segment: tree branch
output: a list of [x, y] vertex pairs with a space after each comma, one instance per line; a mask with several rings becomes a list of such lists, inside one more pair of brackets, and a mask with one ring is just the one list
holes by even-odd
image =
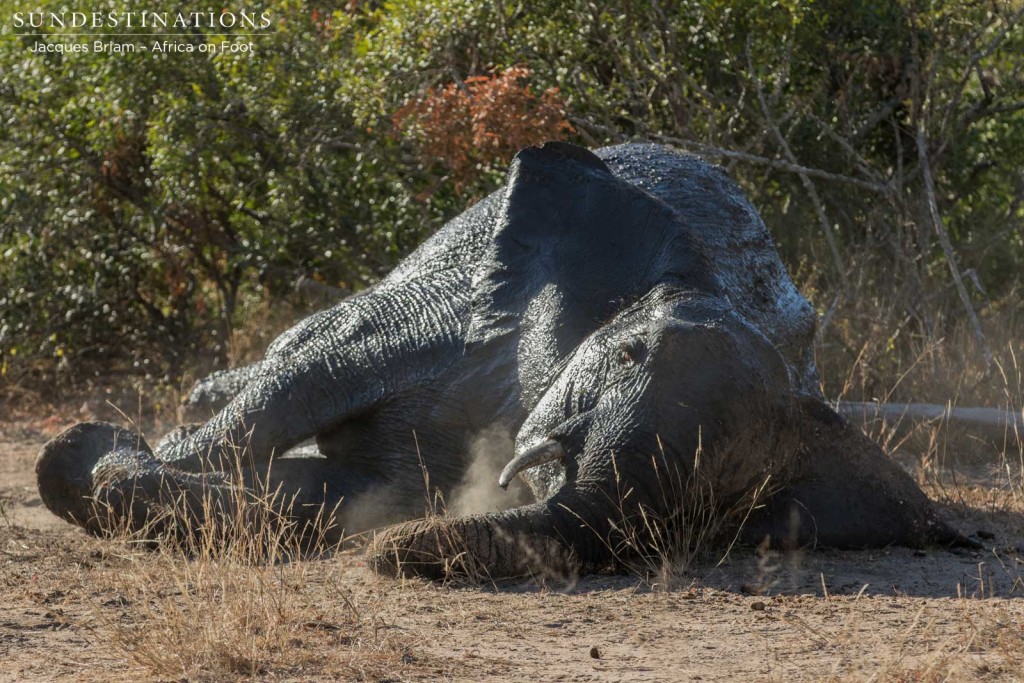
[[916, 140], [920, 167], [922, 173], [930, 216], [951, 273], [954, 284], [969, 321], [972, 326], [987, 366], [991, 368], [993, 357], [978, 317], [962, 279], [953, 248], [948, 234], [944, 227], [939, 213], [926, 145], [924, 128], [919, 119]]
[[[836, 240], [825, 212], [824, 206], [813, 182], [807, 174], [802, 172], [798, 175], [814, 207], [817, 217], [833, 259], [836, 270], [839, 278], [841, 291], [848, 291], [849, 288], [845, 265]], [[755, 85], [758, 99], [766, 125], [771, 132], [790, 163], [797, 164], [797, 159], [785, 137], [775, 122], [765, 97], [762, 84], [754, 69], [750, 53], [749, 36], [746, 53], [749, 74]]]
[[[650, 139], [675, 146], [706, 157], [728, 159], [759, 165], [786, 172], [804, 174], [813, 178], [850, 185], [875, 193], [890, 194], [892, 189], [888, 186], [793, 163], [782, 159], [775, 159], [745, 152], [730, 150], [694, 140], [661, 134], [651, 134]], [[569, 118], [574, 125], [592, 129], [621, 142], [628, 140], [618, 131], [594, 122], [576, 117]]]

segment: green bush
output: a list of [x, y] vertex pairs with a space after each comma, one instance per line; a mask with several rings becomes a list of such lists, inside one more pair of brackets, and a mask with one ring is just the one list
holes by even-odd
[[[407, 0], [311, 4], [269, 0], [273, 25], [251, 54], [32, 54], [8, 21], [0, 30], [0, 371], [10, 383], [37, 376], [37, 386], [52, 388], [98, 374], [131, 373], [173, 382], [185, 369], [222, 363], [243, 299], [280, 300], [300, 276], [352, 291], [367, 286], [449, 217], [499, 184], [512, 148], [533, 142], [523, 131], [539, 128], [589, 146], [638, 138], [667, 142], [721, 161], [744, 184], [775, 235], [788, 262], [820, 306], [896, 290], [917, 333], [941, 337], [939, 321], [963, 311], [962, 289], [975, 307], [1013, 291], [1024, 260], [1024, 74], [1021, 11], [1016, 3], [744, 0], [480, 3], [461, 0]], [[940, 249], [923, 180], [919, 131], [951, 250]], [[444, 97], [469, 123], [433, 129], [429, 113]], [[11, 0], [0, 0], [0, 17], [21, 8]], [[107, 0], [110, 10], [134, 6], [126, 0]], [[44, 0], [39, 10], [58, 10], [61, 2]]]

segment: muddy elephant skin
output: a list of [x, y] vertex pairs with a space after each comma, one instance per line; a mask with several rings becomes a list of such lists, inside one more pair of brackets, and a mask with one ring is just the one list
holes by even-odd
[[[167, 500], [204, 501], [228, 509], [240, 490], [277, 487], [297, 503], [290, 513], [299, 518], [340, 502], [339, 527], [350, 532], [402, 521], [379, 533], [370, 560], [379, 571], [437, 576], [452, 571], [451, 556], [465, 557], [481, 575], [499, 577], [546, 569], [588, 571], [606, 565], [621, 541], [621, 519], [641, 514], [669, 517], [682, 502], [667, 494], [659, 475], [692, 476], [697, 461], [718, 505], [732, 506], [770, 479], [772, 496], [747, 522], [746, 536], [847, 547], [955, 541], [913, 481], [823, 402], [812, 357], [815, 313], [792, 283], [758, 214], [722, 170], [693, 157], [650, 144], [621, 145], [592, 152], [560, 142], [522, 150], [512, 163], [506, 185], [447, 224], [380, 283], [300, 322], [274, 342], [261, 362], [199, 383], [196, 401], [231, 400], [204, 424], [174, 432], [154, 449], [132, 431], [102, 423], [80, 423], [46, 445], [36, 463], [41, 497], [54, 513], [96, 532], [114, 521], [140, 529]], [[493, 491], [521, 476], [536, 500], [498, 513], [412, 522], [424, 513], [424, 468], [432, 485], [448, 495], [467, 475], [475, 439], [487, 430], [509, 434], [505, 468]], [[91, 513], [96, 498], [109, 504], [106, 516]], [[225, 465], [238, 452], [245, 453], [241, 468]]]

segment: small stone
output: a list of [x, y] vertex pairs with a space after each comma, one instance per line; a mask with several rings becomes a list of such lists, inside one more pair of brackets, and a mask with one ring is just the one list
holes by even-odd
[[914, 557], [926, 557], [927, 555], [926, 551], [920, 550], [916, 550], [912, 553]]
[[751, 604], [751, 609], [755, 611], [765, 611], [766, 607], [765, 603], [761, 601], [756, 601]]
[[600, 659], [601, 655], [599, 650], [597, 646], [592, 646], [589, 652], [591, 658], [596, 659]]

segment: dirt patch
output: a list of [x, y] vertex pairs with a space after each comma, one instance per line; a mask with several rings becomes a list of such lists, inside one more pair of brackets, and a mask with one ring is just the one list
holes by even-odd
[[330, 558], [292, 562], [244, 574], [90, 537], [52, 516], [42, 505], [35, 488], [31, 463], [54, 424], [0, 430], [0, 659], [0, 681], [49, 680], [221, 680], [226, 677], [265, 680], [560, 680], [564, 681], [1024, 679], [1024, 533], [1020, 495], [979, 472], [958, 482], [948, 506], [962, 530], [985, 532], [985, 551], [887, 549], [867, 552], [761, 553], [740, 547], [720, 566], [706, 566], [670, 586], [650, 586], [633, 577], [599, 576], [571, 583], [524, 582], [472, 588], [380, 579], [367, 570], [360, 551], [347, 551]]

